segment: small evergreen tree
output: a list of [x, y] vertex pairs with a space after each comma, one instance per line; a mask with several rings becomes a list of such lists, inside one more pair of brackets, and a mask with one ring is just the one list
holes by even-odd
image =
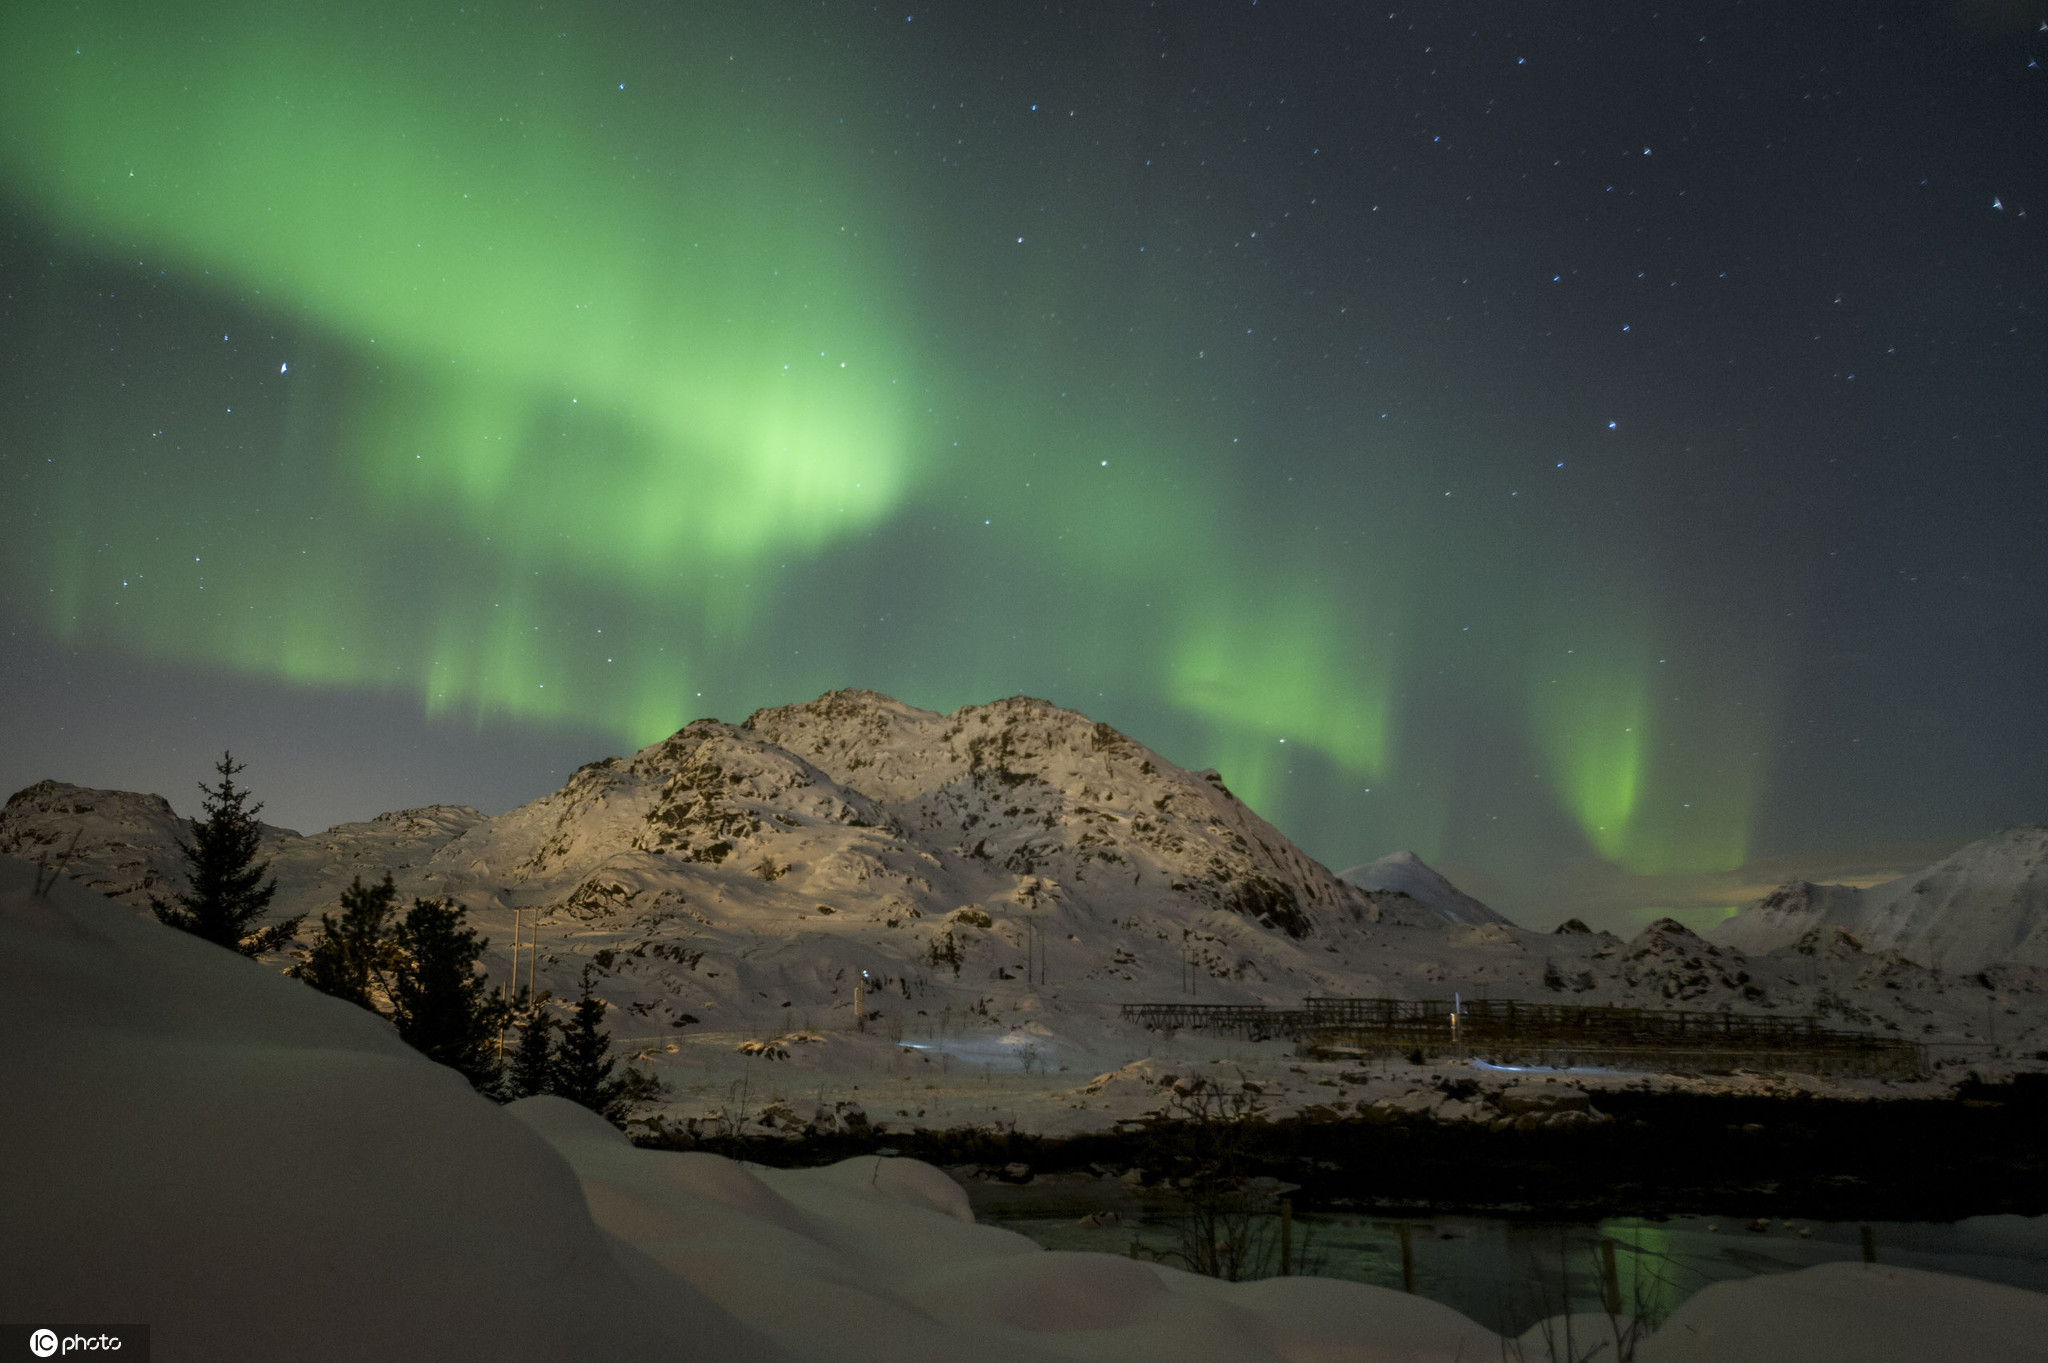
[[609, 1056], [610, 1034], [602, 1025], [607, 1004], [593, 993], [593, 967], [586, 966], [581, 977], [579, 994], [553, 1061], [553, 1093], [587, 1107], [621, 1128], [634, 1105], [657, 1098], [661, 1084], [651, 1075], [629, 1069], [614, 1078], [616, 1061]]
[[189, 867], [189, 888], [168, 902], [152, 897], [152, 909], [160, 921], [250, 957], [277, 949], [292, 938], [301, 919], [297, 917], [259, 928], [255, 926], [277, 891], [276, 879], [264, 880], [270, 863], [256, 861], [262, 829], [256, 818], [263, 805], [247, 803], [249, 792], [235, 785], [233, 776], [245, 768], [226, 753], [215, 769], [222, 777], [217, 788], [202, 784], [205, 817], [195, 822], [190, 842], [180, 839], [177, 844]]
[[450, 901], [419, 899], [391, 935], [396, 957], [390, 992], [394, 1020], [401, 1038], [425, 1055], [464, 1074], [478, 1090], [491, 1095], [500, 1086], [501, 1064], [496, 1052], [498, 1034], [510, 1014], [510, 1005], [490, 992], [487, 979], [476, 967], [487, 942], [465, 925], [466, 911]]
[[611, 1078], [616, 1062], [609, 1057], [609, 1031], [602, 1026], [606, 1003], [594, 995], [593, 968], [586, 965], [582, 973], [578, 999], [573, 1006], [554, 1063], [554, 1092], [610, 1118], [607, 1108]]
[[388, 871], [381, 884], [365, 887], [358, 874], [339, 899], [342, 915], [338, 922], [326, 912], [321, 914], [319, 939], [288, 972], [318, 990], [377, 1012], [376, 996], [390, 996], [392, 974], [398, 961], [390, 922], [396, 899], [396, 888]]
[[510, 1069], [506, 1085], [510, 1097], [519, 1098], [549, 1093], [555, 1090], [557, 1058], [552, 1035], [560, 1025], [548, 1010], [549, 996], [544, 990], [538, 997], [527, 1001], [520, 1013], [518, 1028], [518, 1048]]

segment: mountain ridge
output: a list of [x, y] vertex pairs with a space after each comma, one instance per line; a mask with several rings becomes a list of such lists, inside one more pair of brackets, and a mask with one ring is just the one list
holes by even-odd
[[[939, 715], [865, 691], [840, 691], [731, 722], [703, 718], [634, 753], [585, 764], [550, 794], [494, 817], [461, 805], [420, 806], [308, 835], [266, 826], [261, 847], [279, 881], [276, 915], [330, 912], [351, 878], [392, 876], [402, 896], [442, 896], [463, 906], [490, 944], [483, 960], [496, 979], [508, 979], [516, 923], [522, 976], [562, 995], [591, 970], [622, 1042], [816, 1056], [829, 1049], [887, 1067], [903, 1036], [983, 1060], [1118, 1057], [1134, 1042], [1120, 1004], [1173, 1001], [1296, 1007], [1304, 996], [1501, 999], [1807, 1015], [1917, 1038], [1982, 1036], [1986, 1002], [1943, 971], [1807, 931], [1762, 954], [1654, 924], [1628, 942], [1604, 933], [1535, 933], [1505, 920], [1405, 853], [1335, 875], [1236, 799], [1217, 773], [1185, 770], [1111, 727], [1041, 700], [1018, 696]], [[49, 780], [17, 793], [0, 812], [0, 849], [66, 873], [138, 909], [183, 881], [176, 841], [191, 829], [159, 796], [93, 791]], [[1997, 1027], [2006, 1045], [2037, 1034], [2048, 1017], [2048, 978], [2006, 971], [1984, 987], [2020, 1013]]]
[[1972, 973], [1995, 965], [2048, 966], [2048, 826], [2019, 826], [1979, 839], [1922, 870], [1867, 888], [1796, 881], [1779, 886], [1708, 933], [1710, 940], [1755, 954], [1784, 947], [1815, 927], [1830, 926], [1851, 932], [1871, 951], [1893, 950], [1918, 963], [1957, 973]]

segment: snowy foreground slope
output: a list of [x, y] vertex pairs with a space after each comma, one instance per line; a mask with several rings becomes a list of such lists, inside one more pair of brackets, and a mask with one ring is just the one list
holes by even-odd
[[1974, 842], [1926, 870], [1867, 888], [1794, 882], [1781, 887], [1709, 932], [1709, 939], [1748, 952], [1765, 952], [1790, 944], [1817, 926], [1837, 926], [1854, 934], [1868, 950], [1893, 950], [1916, 962], [1956, 973], [1970, 973], [2003, 963], [2048, 968], [2048, 827], [2021, 827]]
[[[31, 865], [0, 858], [0, 1088], [10, 1100], [0, 1151], [0, 1317], [19, 1322], [148, 1322], [159, 1360], [557, 1359], [736, 1360], [1447, 1360], [1513, 1356], [1504, 1342], [1445, 1307], [1387, 1289], [1306, 1277], [1231, 1285], [1120, 1257], [1043, 1251], [1018, 1235], [973, 1223], [963, 1192], [940, 1171], [911, 1160], [868, 1158], [804, 1172], [751, 1168], [708, 1155], [638, 1151], [592, 1115], [553, 1098], [497, 1107], [404, 1046], [380, 1020], [63, 880], [38, 895]], [[1641, 1360], [1885, 1360], [2034, 1357], [2048, 1330], [2048, 1296], [1913, 1270], [1834, 1265], [1700, 1292], [1638, 1350]]]
[[[1296, 1006], [1304, 996], [1481, 997], [1800, 1015], [1925, 1042], [1953, 1069], [2048, 1050], [2048, 969], [2015, 966], [1964, 979], [1818, 926], [1761, 955], [1706, 941], [1666, 920], [1625, 941], [1607, 934], [1519, 929], [1404, 852], [1334, 876], [1235, 798], [1215, 772], [1190, 773], [1105, 725], [1027, 697], [937, 715], [857, 690], [758, 713], [739, 726], [703, 719], [638, 753], [586, 765], [555, 793], [494, 818], [454, 805], [402, 811], [308, 836], [273, 828], [267, 838], [281, 913], [310, 913], [305, 938], [353, 877], [394, 876], [402, 893], [454, 898], [492, 942], [486, 963], [507, 980], [515, 914], [541, 945], [520, 960], [540, 988], [568, 994], [587, 967], [613, 1010], [612, 1031], [670, 1086], [666, 1121], [708, 1120], [755, 1132], [837, 1124], [854, 1103], [872, 1120], [906, 1127], [1002, 1124], [1048, 1133], [1100, 1129], [1160, 1107], [1162, 1080], [1222, 1053], [1214, 1037], [1161, 1038], [1120, 1020], [1119, 1004], [1178, 1001]], [[181, 884], [178, 820], [160, 797], [44, 782], [16, 794], [0, 812], [0, 852], [62, 866], [70, 877], [133, 906]], [[1228, 1047], [1276, 1115], [1312, 1106], [1340, 1115], [1391, 1100], [1495, 1121], [1494, 1106], [1445, 1107], [1432, 1075], [1391, 1067], [1371, 1086], [1296, 1065], [1284, 1047]]]

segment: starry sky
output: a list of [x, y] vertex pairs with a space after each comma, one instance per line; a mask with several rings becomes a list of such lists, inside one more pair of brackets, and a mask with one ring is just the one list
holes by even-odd
[[1216, 766], [1236, 793], [1335, 868], [1408, 847], [1521, 922], [1626, 925], [1672, 910], [1699, 925], [1788, 876], [1873, 881], [2005, 826], [2048, 820], [2048, 71], [2048, 5], [2032, 0], [1876, 4], [1014, 4], [67, 3], [15, 0], [0, 12], [0, 775], [160, 792], [191, 813], [211, 756], [233, 747], [272, 820], [307, 829], [437, 800], [499, 810], [554, 789], [574, 766], [716, 717], [862, 685], [935, 710], [1027, 692], [1108, 721], [1188, 767]]

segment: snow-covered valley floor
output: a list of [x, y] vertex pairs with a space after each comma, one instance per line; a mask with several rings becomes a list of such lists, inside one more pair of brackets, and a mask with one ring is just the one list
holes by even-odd
[[[1393, 1290], [1305, 1276], [1230, 1284], [1115, 1255], [1042, 1250], [1024, 1237], [975, 1222], [962, 1186], [926, 1163], [874, 1156], [809, 1171], [746, 1166], [711, 1155], [640, 1150], [600, 1120], [555, 1098], [498, 1107], [402, 1045], [381, 1020], [65, 882], [38, 895], [32, 866], [0, 862], [0, 1077], [10, 1108], [0, 1148], [0, 1317], [23, 1320], [148, 1322], [162, 1360], [430, 1358], [1330, 1360], [1471, 1359], [1529, 1354], [1538, 1337], [1507, 1342], [1447, 1307]], [[1711, 1287], [1685, 1302], [1635, 1353], [1641, 1360], [2037, 1358], [2048, 1331], [2048, 1295], [1905, 1268], [1850, 1263]]]

